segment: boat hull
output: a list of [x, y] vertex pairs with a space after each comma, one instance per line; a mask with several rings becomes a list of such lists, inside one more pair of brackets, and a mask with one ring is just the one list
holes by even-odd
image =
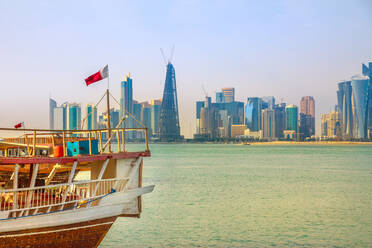
[[90, 208], [84, 208], [58, 212], [58, 213], [47, 214], [3, 220], [0, 230], [0, 247], [83, 247], [88, 248], [93, 247], [97, 247], [117, 217], [121, 216], [130, 217], [140, 217], [140, 212], [132, 214], [127, 212], [129, 206], [133, 205], [133, 201], [142, 195], [153, 191], [154, 186], [149, 186], [121, 192], [118, 192], [111, 195], [101, 201], [101, 205]]
[[19, 231], [1, 233], [0, 238], [0, 247], [6, 248], [21, 247], [38, 247], [42, 248], [47, 247], [78, 247], [97, 247], [118, 216], [113, 217], [110, 217], [72, 224], [57, 226], [42, 228], [37, 228]]

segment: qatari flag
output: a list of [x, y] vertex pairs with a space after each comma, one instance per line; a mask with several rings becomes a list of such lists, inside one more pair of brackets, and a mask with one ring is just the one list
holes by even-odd
[[24, 122], [22, 122], [17, 124], [13, 127], [17, 129], [23, 127], [24, 127]]
[[108, 69], [108, 64], [101, 69], [101, 70], [85, 79], [86, 85], [89, 86], [91, 84], [101, 80], [108, 77], [109, 70]]

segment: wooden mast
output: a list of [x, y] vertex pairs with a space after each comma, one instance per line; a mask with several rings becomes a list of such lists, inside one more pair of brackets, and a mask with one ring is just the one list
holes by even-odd
[[111, 131], [110, 114], [110, 108], [109, 101], [110, 93], [109, 95], [109, 90], [108, 87], [106, 91], [107, 105], [107, 121], [108, 137], [108, 145], [109, 151], [111, 154]]

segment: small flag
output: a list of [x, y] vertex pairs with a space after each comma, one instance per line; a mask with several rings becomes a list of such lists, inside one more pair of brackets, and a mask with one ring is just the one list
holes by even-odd
[[24, 127], [24, 122], [22, 122], [17, 124], [13, 127], [17, 129], [23, 127]]
[[109, 72], [108, 68], [108, 64], [101, 69], [101, 70], [85, 79], [86, 85], [89, 86], [91, 84], [101, 80], [108, 77]]

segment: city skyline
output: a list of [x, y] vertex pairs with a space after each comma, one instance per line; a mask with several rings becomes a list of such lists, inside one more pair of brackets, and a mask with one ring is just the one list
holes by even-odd
[[[49, 95], [58, 102], [71, 102], [94, 103], [99, 99], [108, 83], [104, 81], [86, 88], [83, 79], [105, 64], [110, 65], [110, 90], [116, 98], [120, 98], [120, 81], [126, 73], [131, 72], [133, 79], [133, 98], [139, 101], [162, 98], [165, 71], [159, 48], [164, 47], [167, 55], [174, 43], [176, 47], [172, 62], [177, 70], [177, 81], [181, 134], [190, 139], [195, 131], [195, 107], [193, 103], [204, 98], [203, 85], [209, 95], [214, 95], [214, 90], [229, 87], [235, 87], [235, 100], [246, 102], [246, 97], [273, 95], [276, 99], [299, 106], [301, 96], [312, 95], [316, 100], [316, 129], [319, 136], [320, 114], [329, 112], [337, 102], [336, 90], [339, 82], [359, 72], [361, 63], [371, 61], [370, 48], [372, 32], [368, 25], [372, 20], [371, 15], [372, 5], [367, 1], [339, 1], [335, 3], [322, 1], [302, 2], [274, 1], [263, 3], [250, 3], [238, 0], [234, 4], [222, 1], [217, 3], [190, 1], [147, 3], [110, 3], [102, 6], [96, 2], [86, 2], [74, 3], [74, 10], [67, 4], [40, 2], [29, 3], [25, 1], [16, 3], [1, 2], [2, 12], [0, 24], [4, 37], [0, 43], [2, 84], [0, 111], [2, 115], [0, 126], [11, 127], [18, 121], [24, 121], [27, 128], [45, 128], [49, 126], [47, 100]], [[97, 29], [104, 30], [101, 35], [91, 39]], [[127, 15], [121, 15], [125, 8]]]

